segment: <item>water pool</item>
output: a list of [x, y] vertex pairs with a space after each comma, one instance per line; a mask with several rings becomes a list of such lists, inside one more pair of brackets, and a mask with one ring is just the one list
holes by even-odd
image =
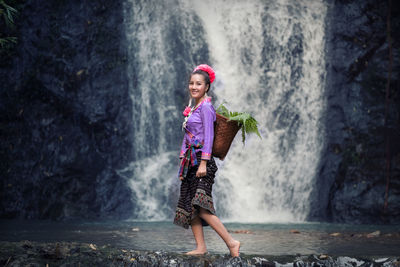
[[[342, 255], [351, 256], [400, 256], [400, 225], [358, 225], [315, 223], [287, 224], [259, 224], [225, 223], [225, 225], [235, 238], [242, 242], [241, 252], [250, 255], [294, 255], [325, 254], [338, 256]], [[0, 220], [0, 241], [19, 241], [26, 240], [42, 242], [50, 242], [69, 241], [91, 243], [102, 245], [109, 244], [113, 246], [137, 250], [163, 251], [170, 252], [183, 252], [193, 249], [195, 245], [191, 231], [174, 225], [170, 222], [109, 221], [101, 222], [80, 222], [72, 221], [66, 222]], [[217, 254], [226, 254], [227, 250], [223, 242], [210, 227], [205, 227], [205, 237], [209, 252]], [[367, 237], [367, 235], [376, 231], [380, 231], [379, 235]]]

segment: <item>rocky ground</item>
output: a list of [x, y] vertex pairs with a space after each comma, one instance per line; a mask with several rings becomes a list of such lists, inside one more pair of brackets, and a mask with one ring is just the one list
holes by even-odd
[[180, 254], [160, 251], [138, 251], [134, 250], [117, 248], [109, 245], [101, 246], [93, 244], [70, 242], [45, 243], [33, 242], [25, 240], [20, 242], [0, 242], [0, 264], [4, 266], [400, 266], [400, 257], [383, 257], [379, 258], [363, 257], [353, 258], [344, 256], [316, 255], [270, 256], [241, 255], [241, 257], [233, 258], [227, 255], [208, 254], [200, 257], [188, 256]]

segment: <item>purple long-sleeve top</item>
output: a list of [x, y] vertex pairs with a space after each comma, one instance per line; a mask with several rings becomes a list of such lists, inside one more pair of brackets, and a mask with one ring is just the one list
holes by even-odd
[[202, 160], [208, 160], [211, 158], [213, 142], [214, 134], [214, 122], [216, 118], [215, 110], [211, 102], [211, 98], [206, 98], [192, 113], [188, 120], [186, 124], [185, 134], [182, 143], [180, 154], [180, 158], [183, 158], [190, 144], [194, 144], [196, 139], [203, 145], [201, 148], [195, 149], [196, 153], [200, 151], [202, 152], [201, 157]]

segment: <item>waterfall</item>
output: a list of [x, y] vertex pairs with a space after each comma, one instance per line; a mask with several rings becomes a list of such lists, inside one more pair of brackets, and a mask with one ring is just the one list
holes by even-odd
[[322, 145], [320, 116], [323, 110], [324, 66], [324, 22], [326, 10], [325, 4], [321, 1], [256, 1], [249, 2], [233, 1], [228, 5], [220, 1], [197, 1], [194, 8], [202, 19], [206, 30], [206, 36], [211, 52], [211, 59], [222, 81], [215, 91], [219, 99], [227, 101], [234, 110], [251, 112], [259, 121], [263, 139], [251, 138], [243, 148], [238, 137], [217, 178], [216, 196], [223, 194], [224, 198], [217, 198], [218, 206], [225, 207], [226, 216], [231, 220], [259, 222], [268, 221], [303, 221], [308, 212], [309, 202], [308, 198], [312, 189]]
[[[322, 0], [307, 1], [281, 0], [260, 1], [220, 0], [191, 1], [183, 0], [159, 3], [131, 0], [131, 6], [126, 10], [127, 38], [130, 46], [131, 88], [134, 109], [136, 154], [134, 163], [119, 172], [130, 180], [135, 197], [137, 212], [132, 218], [145, 220], [150, 219], [162, 220], [171, 218], [177, 198], [179, 183], [176, 178], [179, 143], [182, 136], [179, 126], [185, 93], [186, 78], [182, 73], [201, 63], [209, 63], [216, 71], [217, 76], [212, 88], [215, 97], [214, 106], [225, 101], [232, 111], [248, 111], [258, 120], [262, 139], [254, 136], [248, 138], [245, 147], [241, 143], [241, 137], [237, 136], [224, 162], [216, 160], [219, 166], [214, 193], [217, 211], [225, 220], [245, 222], [304, 221], [309, 211], [309, 196], [313, 186], [323, 142], [321, 116], [324, 110], [325, 65], [324, 58], [324, 36], [326, 5]], [[172, 90], [183, 93], [180, 98], [169, 94]], [[165, 66], [175, 66], [179, 68], [165, 72]], [[165, 32], [175, 33], [172, 37]], [[181, 42], [171, 43], [175, 39]]]
[[132, 120], [133, 124], [133, 144], [134, 150], [132, 163], [124, 169], [120, 170], [119, 174], [127, 179], [132, 189], [136, 210], [131, 218], [139, 220], [164, 220], [171, 217], [178, 197], [179, 183], [177, 177], [179, 150], [182, 136], [181, 125], [183, 117], [182, 112], [185, 102], [187, 78], [196, 62], [208, 62], [208, 51], [207, 44], [200, 38], [203, 34], [198, 18], [181, 9], [178, 2], [174, 0], [159, 1], [137, 0], [127, 0], [124, 7], [124, 21], [127, 42], [129, 87], [133, 108]]

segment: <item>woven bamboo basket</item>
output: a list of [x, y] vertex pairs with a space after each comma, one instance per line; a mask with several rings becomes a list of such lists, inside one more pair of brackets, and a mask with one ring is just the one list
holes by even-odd
[[230, 121], [225, 117], [217, 113], [216, 114], [216, 120], [214, 128], [214, 139], [212, 152], [213, 156], [218, 158], [223, 161], [228, 152], [232, 142], [237, 133], [240, 128], [238, 125], [237, 121]]

